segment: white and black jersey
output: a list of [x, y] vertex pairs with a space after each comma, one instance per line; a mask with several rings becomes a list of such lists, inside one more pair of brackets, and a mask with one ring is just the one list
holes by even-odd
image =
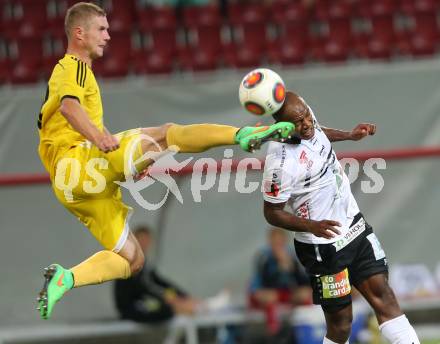
[[311, 109], [315, 130], [315, 136], [309, 140], [303, 140], [298, 144], [290, 144], [275, 142], [269, 144], [265, 165], [263, 184], [265, 202], [280, 203], [286, 202], [296, 216], [313, 220], [332, 220], [340, 222], [342, 226], [340, 228], [341, 234], [331, 239], [317, 237], [311, 233], [295, 232], [295, 239], [301, 242], [313, 244], [321, 244], [334, 243], [350, 236], [350, 227], [355, 215], [359, 213], [359, 208], [352, 194], [349, 181], [338, 160], [329, 140], [319, 125]]

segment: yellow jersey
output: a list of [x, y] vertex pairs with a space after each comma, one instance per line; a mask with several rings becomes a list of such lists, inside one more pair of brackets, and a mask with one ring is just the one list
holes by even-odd
[[45, 167], [52, 177], [54, 174], [54, 167], [57, 160], [60, 157], [70, 148], [86, 140], [83, 136], [72, 127], [60, 111], [61, 101], [67, 97], [77, 99], [89, 116], [90, 120], [99, 130], [103, 130], [103, 110], [101, 97], [99, 87], [92, 71], [88, 65], [73, 55], [67, 54], [57, 63], [48, 82], [45, 99], [40, 111], [38, 123], [40, 142], [38, 150], [41, 159]]

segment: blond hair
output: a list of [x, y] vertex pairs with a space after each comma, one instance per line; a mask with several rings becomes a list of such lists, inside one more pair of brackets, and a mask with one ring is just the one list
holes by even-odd
[[90, 19], [95, 16], [106, 16], [106, 12], [100, 7], [92, 3], [80, 2], [75, 4], [68, 9], [65, 17], [65, 21], [64, 25], [66, 34], [69, 39], [70, 33], [74, 26], [80, 24], [87, 26]]

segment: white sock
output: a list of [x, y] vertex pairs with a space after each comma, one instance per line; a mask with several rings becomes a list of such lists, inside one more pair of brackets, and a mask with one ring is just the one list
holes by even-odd
[[[326, 337], [324, 337], [323, 344], [339, 344], [337, 343], [332, 341]], [[349, 344], [348, 340], [345, 344]]]
[[383, 336], [392, 344], [420, 344], [419, 340], [415, 331], [404, 314], [400, 316], [385, 322], [380, 325], [379, 328]]

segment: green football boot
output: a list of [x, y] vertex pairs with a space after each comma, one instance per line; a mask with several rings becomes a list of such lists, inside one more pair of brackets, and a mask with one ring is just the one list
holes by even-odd
[[52, 313], [54, 305], [60, 300], [65, 293], [73, 287], [73, 276], [71, 271], [57, 264], [52, 264], [44, 269], [44, 276], [45, 280], [44, 285], [37, 299], [39, 312], [42, 319], [49, 319]]
[[285, 142], [293, 137], [295, 130], [295, 124], [288, 122], [279, 122], [270, 126], [250, 127], [242, 127], [237, 133], [235, 139], [242, 149], [249, 152], [259, 149], [264, 142], [269, 141]]

